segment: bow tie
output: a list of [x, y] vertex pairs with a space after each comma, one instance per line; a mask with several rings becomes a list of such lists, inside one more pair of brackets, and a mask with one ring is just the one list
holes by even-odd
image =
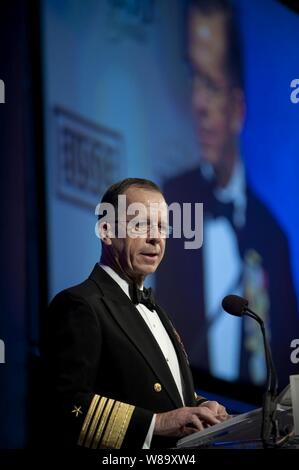
[[234, 209], [234, 204], [230, 202], [231, 203], [224, 203], [219, 201], [215, 198], [210, 208], [212, 215], [217, 218], [218, 217], [225, 217], [232, 222], [233, 221]]
[[140, 290], [135, 283], [134, 284], [130, 284], [129, 289], [130, 298], [135, 305], [141, 303], [145, 305], [149, 310], [153, 311], [155, 308], [155, 301], [153, 293], [151, 288], [143, 288], [143, 290]]

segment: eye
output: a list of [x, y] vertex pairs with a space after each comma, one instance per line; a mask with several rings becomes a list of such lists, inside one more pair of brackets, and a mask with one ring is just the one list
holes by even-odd
[[147, 227], [147, 221], [140, 221], [138, 222], [137, 222], [135, 227], [136, 227], [137, 230], [141, 231], [146, 229]]

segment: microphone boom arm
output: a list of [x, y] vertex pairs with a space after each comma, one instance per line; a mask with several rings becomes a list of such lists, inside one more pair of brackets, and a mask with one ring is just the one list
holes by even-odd
[[266, 391], [263, 398], [263, 415], [261, 433], [261, 438], [265, 448], [269, 447], [273, 445], [272, 438], [277, 438], [277, 428], [275, 419], [276, 409], [276, 403], [278, 384], [277, 374], [275, 368], [270, 347], [267, 340], [264, 322], [258, 315], [246, 306], [243, 311], [244, 314], [256, 320], [260, 325], [262, 333], [267, 367], [267, 384]]
[[266, 362], [267, 370], [267, 385], [263, 400], [263, 412], [261, 434], [262, 441], [265, 448], [276, 445], [277, 429], [275, 418], [277, 403], [277, 398], [278, 382], [277, 375], [274, 364], [271, 351], [270, 346], [267, 340], [264, 322], [261, 317], [251, 310], [248, 306], [248, 300], [237, 295], [230, 294], [226, 296], [222, 301], [222, 306], [225, 311], [232, 315], [240, 317], [246, 315], [258, 322], [261, 328], [263, 339]]

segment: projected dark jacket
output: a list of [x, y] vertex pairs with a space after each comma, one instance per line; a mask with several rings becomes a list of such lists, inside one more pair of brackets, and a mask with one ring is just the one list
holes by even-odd
[[[290, 346], [291, 340], [299, 336], [299, 320], [290, 264], [287, 239], [274, 217], [248, 185], [246, 189], [247, 204], [245, 225], [238, 229], [232, 221], [232, 205], [219, 202], [215, 197], [213, 184], [205, 179], [198, 168], [168, 181], [163, 189], [167, 203], [175, 202], [203, 202], [204, 220], [206, 216], [215, 218], [224, 216], [228, 219], [236, 234], [240, 256], [243, 261], [249, 249], [258, 253], [267, 279], [267, 286], [270, 302], [270, 333], [274, 359], [278, 372], [281, 388], [288, 383], [290, 373], [295, 375], [297, 366], [290, 361]], [[188, 350], [191, 364], [195, 368], [209, 370], [208, 327], [205, 311], [205, 278], [203, 268], [203, 249], [193, 250], [184, 249], [184, 239], [167, 239], [165, 259], [157, 273], [157, 295], [161, 304], [170, 312], [180, 332]], [[250, 356], [245, 346], [245, 333], [243, 324], [242, 343], [240, 362], [240, 379], [245, 383], [250, 382], [248, 367]], [[218, 266], [225, 276], [226, 266]], [[169, 296], [169, 291], [175, 292], [175, 295]]]
[[[50, 305], [48, 317], [46, 351], [48, 378], [52, 407], [55, 411], [52, 422], [56, 435], [54, 444], [62, 447], [77, 446], [91, 449], [108, 448], [142, 448], [146, 436], [154, 413], [172, 410], [184, 406], [167, 363], [159, 346], [140, 314], [130, 299], [119, 286], [106, 272], [96, 265], [88, 279], [81, 284], [63, 291], [56, 296]], [[196, 399], [191, 373], [185, 355], [171, 323], [164, 311], [157, 306], [156, 310], [175, 348], [180, 366], [185, 404], [190, 407], [200, 403], [200, 397]], [[174, 444], [173, 440], [161, 439], [154, 436], [151, 447], [166, 447]]]

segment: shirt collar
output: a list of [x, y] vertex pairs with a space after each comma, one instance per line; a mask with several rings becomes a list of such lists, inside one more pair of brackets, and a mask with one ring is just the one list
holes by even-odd
[[[124, 279], [114, 270], [109, 266], [101, 263], [99, 261], [99, 266], [119, 285], [126, 295], [130, 298], [129, 291], [129, 286], [128, 282]], [[140, 290], [143, 290], [143, 285], [141, 288], [140, 286]]]
[[[226, 187], [222, 188], [216, 187], [214, 190], [214, 194], [217, 200], [223, 203], [233, 203], [234, 207], [234, 224], [239, 227], [241, 227], [245, 224], [247, 200], [246, 195], [246, 183], [244, 165], [241, 158], [237, 158], [232, 175]], [[201, 162], [201, 170], [203, 175], [207, 180], [211, 180], [213, 176], [213, 170], [212, 166], [205, 162]]]
[[109, 266], [101, 263], [99, 261], [99, 266], [117, 283], [128, 297], [129, 297], [129, 286], [127, 281], [125, 280]]
[[225, 203], [233, 202], [235, 204], [239, 205], [243, 200], [245, 196], [245, 179], [244, 166], [241, 160], [239, 158], [234, 167], [232, 175], [227, 185], [223, 188], [215, 188], [215, 194], [216, 198]]

